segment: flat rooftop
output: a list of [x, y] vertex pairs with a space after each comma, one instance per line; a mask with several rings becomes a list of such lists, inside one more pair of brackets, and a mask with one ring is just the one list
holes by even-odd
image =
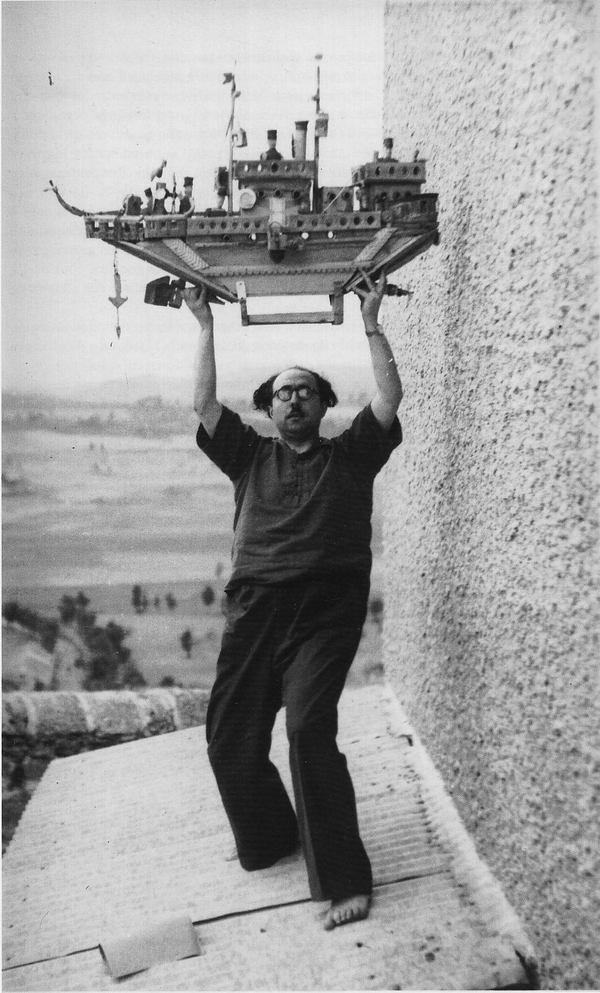
[[[327, 905], [311, 902], [302, 855], [260, 872], [246, 873], [232, 856], [233, 841], [206, 756], [203, 726], [52, 761], [25, 812], [3, 861], [3, 986], [5, 990], [268, 990], [467, 989], [530, 988], [535, 964], [527, 936], [488, 869], [479, 859], [433, 765], [388, 688], [379, 684], [343, 693], [338, 739], [354, 780], [362, 836], [373, 865], [375, 888], [370, 918], [325, 933], [320, 916]], [[118, 981], [111, 976], [99, 947], [104, 940], [151, 928], [170, 915], [189, 915], [199, 940], [200, 955], [162, 963]], [[272, 755], [291, 794], [285, 731], [281, 715], [276, 725]]]

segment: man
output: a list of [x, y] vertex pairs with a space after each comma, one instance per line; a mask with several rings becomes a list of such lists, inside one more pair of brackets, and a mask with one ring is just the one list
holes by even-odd
[[[272, 419], [278, 438], [263, 438], [217, 400], [213, 321], [205, 290], [187, 289], [183, 296], [201, 326], [196, 365], [195, 408], [200, 419], [197, 444], [231, 479], [236, 489], [232, 572], [227, 587], [226, 625], [207, 717], [208, 754], [236, 842], [240, 864], [247, 870], [266, 868], [303, 845], [312, 899], [332, 901], [323, 923], [327, 930], [368, 915], [372, 886], [371, 867], [359, 834], [354, 792], [345, 759], [336, 746], [338, 700], [359, 642], [367, 608], [371, 559], [370, 542], [373, 480], [402, 438], [396, 412], [403, 393], [392, 351], [376, 318], [385, 287], [384, 279], [363, 300], [362, 311], [377, 389], [371, 404], [358, 414], [351, 427], [333, 440], [319, 438], [319, 429], [324, 413], [338, 401], [328, 381], [303, 367], [289, 368], [268, 380], [254, 393], [254, 404]], [[269, 756], [273, 723], [280, 707], [285, 705], [296, 813]]]

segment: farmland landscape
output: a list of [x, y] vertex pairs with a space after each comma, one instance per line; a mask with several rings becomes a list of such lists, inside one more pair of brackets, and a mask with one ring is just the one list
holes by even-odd
[[[150, 395], [128, 405], [60, 401], [11, 395], [5, 399], [3, 435], [3, 603], [15, 601], [44, 615], [57, 618], [60, 599], [83, 590], [100, 624], [112, 621], [125, 628], [132, 660], [148, 686], [158, 686], [165, 678], [183, 686], [211, 686], [223, 623], [220, 601], [229, 566], [233, 499], [231, 483], [197, 450], [194, 437], [196, 422], [188, 407]], [[361, 649], [350, 678], [355, 681], [376, 675], [379, 665], [379, 630], [376, 622], [367, 623]], [[7, 686], [28, 685], [21, 652], [11, 650], [15, 643], [5, 629], [3, 677]], [[350, 421], [360, 403], [338, 410], [329, 420], [329, 433], [337, 433]], [[140, 585], [147, 604], [145, 610], [134, 609], [131, 590]], [[239, 412], [268, 434], [268, 420], [258, 419], [239, 403]], [[378, 513], [374, 520], [374, 551], [377, 561], [381, 540]], [[192, 637], [188, 653], [182, 649], [181, 635], [187, 629]], [[377, 566], [374, 571], [373, 594], [377, 592]], [[205, 594], [207, 587], [215, 594], [211, 603]]]

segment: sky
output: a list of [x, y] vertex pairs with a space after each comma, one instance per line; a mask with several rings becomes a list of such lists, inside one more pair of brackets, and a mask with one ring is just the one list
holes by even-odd
[[[257, 158], [266, 146], [266, 129], [278, 128], [280, 149], [287, 155], [295, 119], [308, 119], [311, 150], [317, 53], [321, 53], [321, 108], [330, 115], [329, 136], [320, 143], [320, 178], [324, 184], [341, 185], [349, 180], [352, 166], [369, 160], [382, 143], [383, 52], [383, 0], [79, 0], [6, 0], [2, 4], [2, 365], [3, 389], [69, 394], [110, 379], [127, 385], [139, 377], [155, 377], [159, 383], [191, 375], [196, 337], [195, 320], [188, 311], [144, 305], [144, 287], [161, 271], [120, 251], [116, 257], [127, 302], [120, 310], [121, 339], [115, 338], [116, 312], [107, 299], [113, 292], [113, 250], [108, 244], [85, 238], [83, 220], [64, 211], [47, 188], [52, 179], [68, 202], [90, 211], [119, 208], [126, 193], [144, 191], [153, 168], [167, 158], [167, 178], [193, 175], [196, 209], [215, 205], [214, 168], [228, 161], [227, 125], [231, 95], [222, 73], [234, 71], [238, 88], [237, 123], [248, 132], [248, 148], [239, 151], [239, 158]], [[344, 325], [242, 327], [237, 304], [215, 307], [217, 361], [221, 388], [247, 371], [269, 373], [290, 363], [309, 364], [335, 378], [335, 363], [370, 368], [356, 297], [346, 296]]]

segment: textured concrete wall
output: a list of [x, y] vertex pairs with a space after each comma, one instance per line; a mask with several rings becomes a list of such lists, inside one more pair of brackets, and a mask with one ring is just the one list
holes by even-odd
[[428, 190], [439, 192], [441, 244], [406, 268], [399, 281], [416, 291], [410, 303], [389, 300], [384, 318], [397, 354], [405, 388], [402, 417], [406, 441], [386, 471], [386, 612], [385, 661], [387, 674], [442, 774], [477, 845], [521, 915], [544, 965], [544, 982], [552, 988], [597, 987], [600, 980], [597, 799], [600, 750], [598, 735], [598, 330], [596, 152], [594, 140], [594, 6], [591, 0], [533, 0], [474, 2], [467, 0], [407, 0], [386, 5], [384, 126], [401, 158], [418, 150], [428, 161]]

